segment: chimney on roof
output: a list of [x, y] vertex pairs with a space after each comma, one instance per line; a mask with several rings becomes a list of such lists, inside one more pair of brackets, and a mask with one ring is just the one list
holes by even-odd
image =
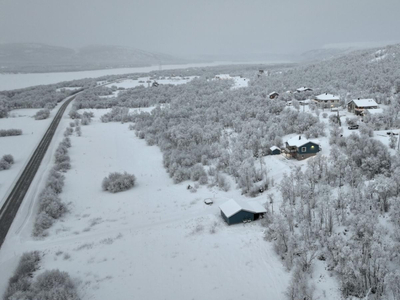
[[301, 140], [301, 136], [299, 136], [299, 140]]

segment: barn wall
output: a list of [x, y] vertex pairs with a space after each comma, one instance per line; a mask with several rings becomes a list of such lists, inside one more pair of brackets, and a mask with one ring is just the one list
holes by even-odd
[[243, 211], [239, 211], [239, 212], [230, 217], [228, 223], [230, 225], [234, 224], [241, 223], [245, 220], [249, 220], [249, 219], [253, 221], [254, 219], [254, 214], [249, 212]]

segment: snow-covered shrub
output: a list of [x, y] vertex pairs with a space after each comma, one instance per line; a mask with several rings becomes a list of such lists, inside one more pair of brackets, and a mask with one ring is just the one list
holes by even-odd
[[8, 155], [4, 155], [2, 158], [2, 160], [3, 160], [9, 163], [10, 164], [14, 164], [14, 159], [12, 155], [10, 154], [6, 154]]
[[10, 129], [6, 130], [2, 129], [1, 131], [0, 129], [0, 137], [11, 136], [15, 136], [22, 135], [22, 130], [20, 129]]
[[109, 174], [109, 176], [104, 178], [102, 182], [102, 188], [104, 191], [108, 191], [112, 193], [114, 193], [124, 191], [129, 189], [133, 187], [135, 183], [136, 177], [133, 175], [126, 172], [122, 173], [114, 172]]
[[41, 109], [43, 110], [39, 110], [34, 116], [35, 120], [41, 120], [46, 119], [48, 118], [50, 114], [50, 110], [48, 109]]
[[208, 183], [208, 176], [206, 175], [204, 175], [199, 178], [199, 183], [202, 185], [204, 185]]
[[365, 123], [361, 123], [359, 126], [359, 130], [362, 135], [365, 135], [371, 137], [375, 134], [374, 133], [373, 128], [372, 128], [366, 124]]
[[37, 276], [32, 284], [31, 289], [34, 296], [33, 299], [52, 300], [79, 300], [79, 298], [75, 284], [71, 279], [68, 273], [60, 271], [56, 269], [56, 270], [45, 271], [45, 272]]
[[75, 127], [76, 126], [75, 122], [70, 122], [69, 125], [71, 127]]
[[65, 176], [63, 175], [59, 172], [53, 169], [52, 169], [48, 178], [47, 179], [46, 184], [46, 188], [47, 188], [51, 189], [54, 193], [59, 194], [62, 192], [62, 189], [64, 185]]
[[83, 116], [77, 112], [77, 109], [73, 106], [70, 111], [69, 114], [70, 118], [73, 119], [79, 119]]
[[69, 137], [67, 136], [72, 135], [73, 131], [73, 129], [71, 127], [67, 127], [64, 133], [64, 137]]
[[4, 155], [0, 160], [0, 171], [2, 170], [6, 170], [10, 169], [12, 164], [14, 163], [14, 159], [12, 155], [8, 154], [9, 155]]
[[55, 220], [44, 211], [41, 211], [37, 216], [35, 220], [33, 231], [33, 236], [44, 236], [46, 235], [45, 230], [49, 229], [51, 227]]
[[31, 252], [27, 252], [23, 254], [15, 271], [13, 276], [9, 279], [8, 286], [2, 298], [6, 300], [17, 299], [29, 299], [28, 295], [31, 285], [31, 278], [33, 275], [33, 273], [39, 269], [39, 265], [41, 258], [41, 253], [37, 251], [33, 251]]
[[195, 164], [191, 169], [190, 179], [193, 181], [198, 181], [202, 176], [206, 176], [206, 173], [203, 166], [200, 164]]
[[323, 118], [326, 119], [328, 115], [325, 111], [322, 115]]
[[60, 163], [59, 163], [54, 166], [54, 170], [62, 172], [65, 172], [69, 170], [70, 168], [71, 170], [71, 165], [69, 161], [65, 161]]
[[217, 172], [216, 179], [217, 183], [219, 188], [224, 191], [226, 192], [229, 191], [230, 187], [230, 184], [225, 175], [218, 173]]
[[58, 196], [51, 188], [47, 188], [40, 194], [40, 198], [39, 212], [44, 212], [49, 216], [54, 219], [59, 219], [67, 210], [66, 206], [62, 203], [60, 198]]
[[75, 129], [75, 133], [76, 131], [77, 136], [81, 136], [82, 134], [81, 127], [80, 126], [76, 126]]
[[71, 142], [69, 137], [65, 137], [60, 144], [60, 145], [64, 145], [68, 148], [72, 147], [71, 146]]
[[111, 111], [100, 117], [101, 121], [105, 123], [110, 122], [128, 122], [132, 120], [132, 116], [129, 113], [129, 108], [125, 107], [113, 107]]

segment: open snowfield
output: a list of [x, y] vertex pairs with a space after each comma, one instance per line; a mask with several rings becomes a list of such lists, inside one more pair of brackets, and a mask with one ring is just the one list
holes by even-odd
[[[36, 207], [35, 198], [45, 181], [46, 175], [53, 164], [53, 154], [70, 119], [65, 115], [35, 180], [0, 252], [0, 294], [3, 290], [23, 251], [40, 250], [45, 253], [40, 272], [51, 269], [65, 270], [75, 279], [79, 281], [79, 289], [82, 299], [132, 299], [132, 295], [139, 299], [282, 299], [291, 278], [270, 244], [263, 239], [264, 228], [260, 221], [243, 225], [228, 226], [222, 220], [218, 206], [231, 198], [249, 201], [233, 186], [228, 193], [201, 185], [195, 194], [186, 189], [188, 181], [175, 185], [162, 166], [162, 154], [156, 146], [149, 146], [128, 129], [128, 124], [110, 123], [101, 123], [99, 117], [110, 110], [92, 110], [96, 116], [90, 126], [82, 126], [82, 137], [72, 136], [70, 152], [72, 168], [66, 174], [65, 187], [61, 197], [71, 211], [51, 228], [49, 236], [43, 240], [34, 240], [31, 236]], [[135, 187], [128, 191], [114, 194], [101, 191], [102, 178], [115, 171], [133, 173], [137, 178]], [[314, 274], [317, 295], [322, 299], [338, 299], [337, 285], [325, 270], [324, 264], [317, 261]], [[305, 166], [307, 161], [288, 160], [280, 155], [264, 157], [264, 162], [276, 183], [296, 165]], [[276, 186], [268, 192], [276, 195], [275, 210], [279, 208], [280, 201]], [[267, 201], [266, 194], [251, 199], [263, 204]], [[203, 203], [207, 197], [215, 200], [211, 207]], [[326, 150], [327, 138], [322, 138], [321, 143]]]
[[[195, 193], [190, 193], [186, 188], [188, 181], [175, 186], [162, 166], [162, 154], [156, 146], [150, 147], [128, 130], [127, 124], [112, 123], [102, 124], [98, 119], [107, 110], [97, 110], [95, 119], [91, 125], [82, 127], [82, 137], [72, 137], [72, 145], [70, 149], [72, 168], [66, 175], [66, 183], [62, 198], [69, 206], [71, 212], [51, 229], [50, 236], [43, 241], [34, 241], [30, 236], [34, 213], [26, 221], [19, 219], [11, 228], [13, 235], [8, 237], [1, 250], [0, 264], [5, 272], [1, 272], [1, 293], [5, 283], [23, 252], [31, 250], [42, 250], [46, 253], [42, 270], [58, 268], [69, 272], [71, 276], [82, 280], [79, 287], [83, 299], [132, 299], [132, 295], [139, 299], [246, 299], [250, 297], [256, 299], [283, 299], [289, 276], [269, 244], [262, 239], [263, 229], [259, 222], [228, 227], [220, 218], [218, 205], [230, 198], [240, 198], [240, 191], [233, 189], [227, 193], [203, 186]], [[101, 191], [101, 180], [112, 171], [126, 171], [137, 176], [137, 184], [133, 189], [115, 195]], [[214, 198], [214, 206], [208, 206], [202, 202], [206, 198]], [[60, 131], [68, 124], [68, 120], [64, 118]], [[56, 139], [60, 140], [63, 136], [59, 133]], [[16, 228], [22, 228], [16, 235]]]
[[15, 162], [9, 170], [4, 170], [0, 172], [0, 207], [1, 207], [12, 185], [17, 179], [49, 126], [53, 117], [57, 111], [57, 106], [51, 113], [49, 118], [44, 120], [36, 120], [32, 117], [39, 109], [23, 109], [11, 110], [9, 118], [0, 118], [0, 129], [22, 129], [23, 134], [19, 136], [0, 137], [0, 157], [6, 154], [10, 154], [13, 155]]
[[[5, 90], [9, 90], [23, 88], [37, 85], [52, 84], [60, 82], [88, 78], [94, 78], [109, 75], [115, 75], [135, 73], [144, 73], [159, 70], [159, 65], [154, 66], [135, 68], [123, 68], [99, 70], [90, 71], [70, 72], [39, 73], [25, 73], [18, 74], [0, 73], [0, 91]], [[231, 62], [226, 61], [222, 62], [199, 63], [179, 65], [163, 65], [162, 70], [202, 67], [208, 67], [222, 65], [247, 64], [273, 64], [279, 62]]]

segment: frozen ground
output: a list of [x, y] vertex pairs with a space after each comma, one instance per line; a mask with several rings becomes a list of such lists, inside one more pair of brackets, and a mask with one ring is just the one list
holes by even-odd
[[33, 116], [39, 109], [23, 109], [11, 110], [9, 118], [0, 118], [0, 129], [22, 129], [23, 134], [19, 136], [0, 137], [0, 157], [6, 154], [10, 154], [13, 155], [15, 162], [9, 170], [0, 171], [0, 207], [1, 207], [12, 184], [17, 178], [28, 161], [39, 142], [48, 128], [57, 110], [57, 108], [51, 111], [50, 118], [43, 120], [35, 120]]
[[[263, 229], [259, 222], [228, 227], [220, 218], [218, 205], [230, 198], [240, 198], [240, 191], [233, 189], [227, 193], [201, 186], [197, 193], [190, 193], [186, 188], [187, 182], [175, 186], [162, 166], [162, 154], [156, 146], [150, 147], [128, 130], [128, 124], [110, 123], [100, 123], [98, 119], [107, 110], [97, 110], [95, 120], [91, 125], [82, 127], [82, 137], [72, 137], [71, 160], [72, 168], [66, 175], [66, 184], [61, 198], [70, 205], [70, 213], [53, 227], [49, 237], [41, 241], [34, 241], [30, 236], [33, 214], [25, 221], [21, 219], [13, 225], [13, 236], [7, 239], [1, 251], [0, 263], [3, 271], [0, 277], [2, 288], [22, 252], [35, 249], [44, 250], [46, 254], [42, 270], [57, 268], [68, 271], [73, 277], [82, 279], [79, 288], [83, 299], [132, 299], [132, 295], [139, 299], [281, 299], [288, 283], [289, 276], [268, 243], [262, 239]], [[132, 190], [116, 194], [105, 193], [101, 189], [101, 180], [112, 171], [126, 171], [137, 175], [137, 184]], [[214, 206], [208, 206], [202, 202], [206, 198], [215, 198]], [[60, 129], [68, 124], [68, 120], [64, 120]], [[43, 179], [37, 186], [43, 185]]]
[[[126, 68], [110, 69], [90, 71], [49, 73], [38, 73], [16, 74], [0, 73], [0, 91], [5, 90], [9, 90], [28, 87], [31, 86], [49, 84], [57, 83], [63, 81], [67, 81], [88, 78], [94, 78], [109, 75], [114, 75], [134, 73], [144, 73], [159, 70], [159, 66], [149, 66], [151, 67], [131, 68]], [[243, 62], [245, 63], [237, 62], [219, 62], [203, 63], [179, 65], [163, 65], [162, 70], [175, 69], [180, 69], [196, 67], [203, 67], [223, 65], [246, 64], [252, 64], [259, 63], [268, 64], [279, 63], [277, 62]]]

